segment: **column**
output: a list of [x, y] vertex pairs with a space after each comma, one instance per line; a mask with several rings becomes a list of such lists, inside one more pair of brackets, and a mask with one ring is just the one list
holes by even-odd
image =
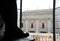
[[33, 23], [33, 29], [36, 33], [36, 19], [34, 17], [33, 21], [34, 25]]
[[50, 31], [51, 29], [51, 22], [49, 18], [48, 21], [48, 33], [52, 32]]
[[28, 19], [28, 31], [30, 31], [30, 19]]
[[39, 20], [36, 20], [36, 33], [40, 32], [39, 31]]
[[28, 20], [26, 20], [26, 32], [28, 32]]
[[45, 29], [47, 33], [48, 30], [48, 19], [46, 17], [45, 22]]
[[42, 24], [42, 18], [40, 18], [39, 21], [39, 32], [41, 32]]
[[26, 23], [24, 19], [23, 22], [23, 31], [26, 32]]

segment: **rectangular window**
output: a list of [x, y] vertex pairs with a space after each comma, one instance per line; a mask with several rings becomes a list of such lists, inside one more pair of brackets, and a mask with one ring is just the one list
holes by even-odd
[[31, 23], [31, 28], [33, 28], [33, 23]]
[[[54, 35], [55, 33], [54, 32], [55, 30], [53, 28], [55, 28], [54, 22], [55, 23], [54, 17], [56, 16], [54, 15], [54, 5], [53, 5], [53, 0], [22, 0], [22, 13], [21, 14], [22, 14], [22, 19], [24, 22], [25, 29], [24, 30], [25, 30], [25, 32], [28, 32], [30, 30], [30, 22], [31, 22], [31, 20], [33, 20], [35, 24], [34, 25], [35, 28], [31, 30], [33, 30], [36, 31], [35, 34], [37, 34], [39, 37], [43, 37], [44, 35], [42, 34], [42, 36], [40, 36], [41, 34], [40, 33], [41, 30], [43, 33], [45, 34], [46, 37], [44, 37], [46, 39], [46, 37], [50, 39], [47, 39], [47, 41], [49, 41], [49, 40], [53, 41], [53, 38], [55, 40]], [[31, 24], [31, 28], [33, 28], [33, 23]], [[45, 24], [41, 22], [44, 20], [45, 21]], [[42, 28], [44, 28], [44, 29], [41, 29], [41, 24], [42, 24]], [[42, 41], [46, 41], [43, 38]], [[47, 32], [47, 34], [46, 33], [44, 33], [44, 31]], [[37, 34], [37, 31], [40, 35]], [[48, 35], [47, 37], [46, 35]], [[53, 32], [51, 33], [51, 32]], [[48, 36], [50, 36], [48, 37]], [[50, 18], [50, 19], [49, 19]], [[44, 27], [45, 27], [45, 28]], [[33, 32], [32, 32], [33, 33]], [[38, 37], [37, 38], [38, 38]], [[40, 38], [39, 38], [40, 39]]]
[[23, 24], [22, 22], [22, 26], [23, 28]]
[[43, 22], [42, 24], [42, 28], [46, 27], [45, 26]]

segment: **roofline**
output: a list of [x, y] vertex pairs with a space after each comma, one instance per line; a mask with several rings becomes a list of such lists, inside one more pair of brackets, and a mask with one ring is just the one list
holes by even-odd
[[[59, 9], [60, 7], [56, 7], [55, 9]], [[19, 8], [18, 10], [20, 10]]]
[[60, 7], [56, 7], [55, 9], [59, 9]]

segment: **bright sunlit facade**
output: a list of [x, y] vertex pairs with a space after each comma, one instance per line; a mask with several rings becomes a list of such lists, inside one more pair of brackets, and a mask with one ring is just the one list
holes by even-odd
[[22, 22], [23, 26], [22, 30], [26, 32], [44, 32], [51, 33], [53, 29], [53, 14], [52, 9], [46, 9], [42, 10], [35, 10], [22, 12]]

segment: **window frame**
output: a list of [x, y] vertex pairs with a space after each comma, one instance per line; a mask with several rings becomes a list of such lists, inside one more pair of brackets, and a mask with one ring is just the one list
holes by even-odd
[[56, 41], [55, 36], [55, 8], [56, 0], [53, 0], [53, 41]]
[[[55, 3], [56, 0], [53, 0], [53, 41], [56, 41], [55, 36], [55, 5], [56, 1]], [[22, 0], [20, 0], [20, 29], [22, 26], [21, 27], [22, 23], [21, 25], [22, 22]]]

